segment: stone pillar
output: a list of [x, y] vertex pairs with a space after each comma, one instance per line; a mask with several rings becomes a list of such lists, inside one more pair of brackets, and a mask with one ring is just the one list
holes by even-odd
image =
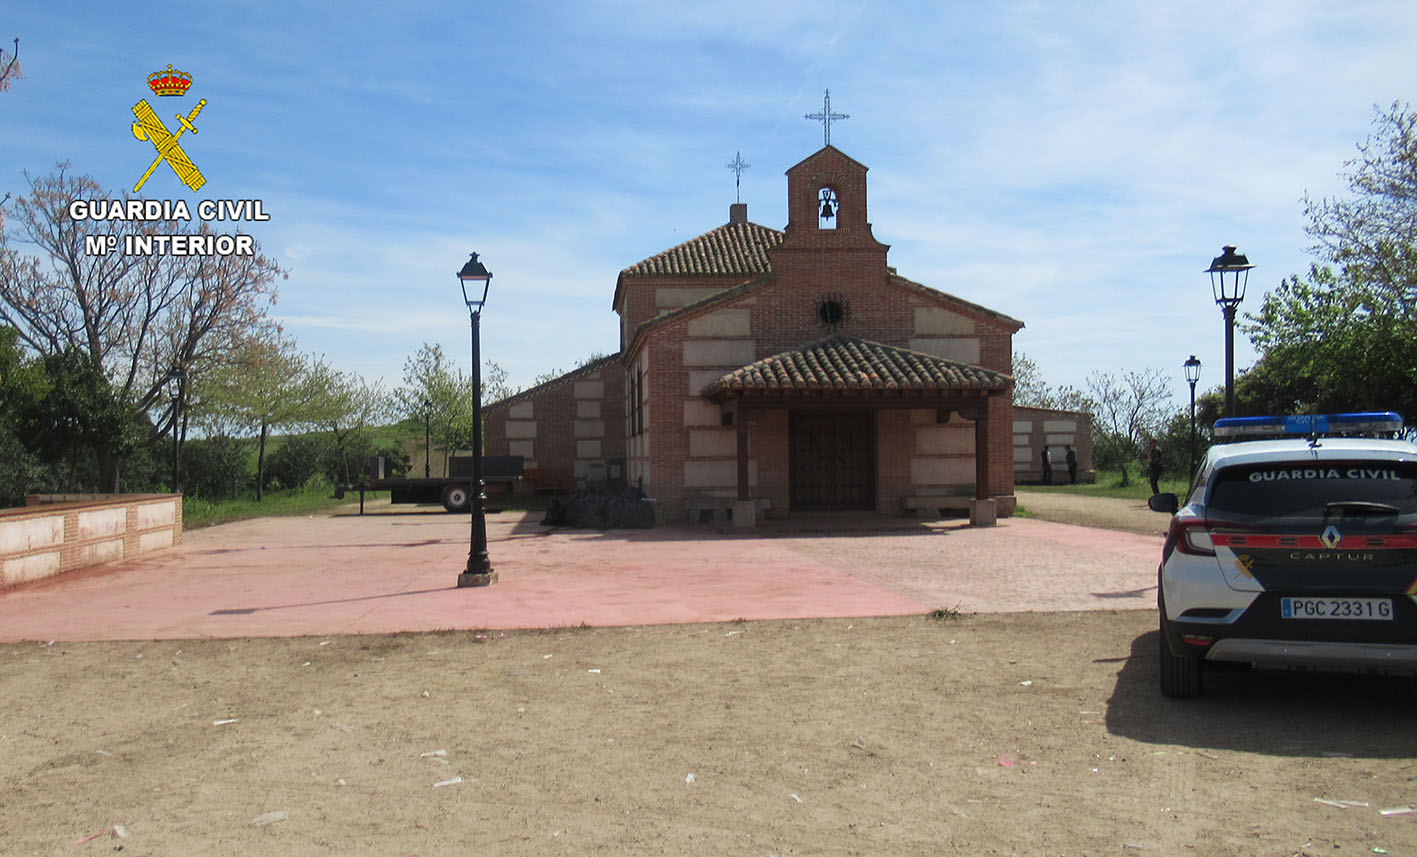
[[997, 525], [997, 508], [996, 501], [992, 499], [975, 499], [970, 501], [970, 526], [988, 527]]

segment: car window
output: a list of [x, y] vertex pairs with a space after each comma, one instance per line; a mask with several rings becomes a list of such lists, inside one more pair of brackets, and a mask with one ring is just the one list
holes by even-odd
[[1396, 507], [1400, 514], [1417, 513], [1417, 462], [1373, 461], [1374, 460], [1270, 462], [1231, 466], [1215, 473], [1207, 509], [1213, 514], [1227, 515], [1294, 516], [1322, 516], [1328, 503], [1357, 502], [1378, 503]]
[[1210, 468], [1204, 464], [1198, 468], [1188, 489], [1183, 505], [1203, 502], [1205, 490], [1210, 478]]

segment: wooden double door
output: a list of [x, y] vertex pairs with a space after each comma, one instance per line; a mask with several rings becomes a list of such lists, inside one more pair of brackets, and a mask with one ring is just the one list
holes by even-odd
[[822, 413], [793, 411], [790, 416], [790, 499], [793, 510], [846, 510], [875, 508], [875, 421], [873, 412], [842, 412]]

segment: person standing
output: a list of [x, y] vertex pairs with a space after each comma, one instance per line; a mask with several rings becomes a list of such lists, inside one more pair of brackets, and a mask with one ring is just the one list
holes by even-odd
[[1044, 484], [1052, 484], [1052, 475], [1051, 454], [1048, 446], [1046, 444], [1042, 450], [1041, 457], [1043, 480]]
[[1077, 456], [1071, 445], [1065, 445], [1065, 460], [1071, 484], [1076, 484], [1077, 480]]
[[1162, 462], [1160, 449], [1157, 441], [1153, 439], [1150, 444], [1148, 456], [1148, 468], [1150, 485], [1154, 495], [1159, 493], [1159, 482], [1162, 472]]

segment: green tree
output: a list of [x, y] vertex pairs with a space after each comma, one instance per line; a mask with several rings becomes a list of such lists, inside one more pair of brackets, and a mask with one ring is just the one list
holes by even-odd
[[[450, 365], [440, 345], [424, 343], [416, 354], [406, 359], [403, 377], [404, 385], [393, 392], [392, 403], [393, 410], [404, 419], [421, 425], [427, 413], [433, 438], [444, 447], [444, 476], [448, 471], [448, 459], [453, 449], [470, 447], [473, 435], [473, 378]], [[507, 383], [508, 372], [494, 362], [486, 361], [482, 375], [482, 401], [485, 405], [508, 397], [516, 393]]]
[[[405, 384], [394, 392], [395, 410], [404, 417], [421, 423], [427, 417], [432, 437], [444, 447], [444, 475], [446, 475], [449, 450], [470, 443], [472, 420], [472, 379], [459, 370], [450, 366], [441, 345], [424, 343], [416, 354], [406, 359], [403, 378]], [[432, 449], [425, 451], [431, 461]]]
[[311, 371], [312, 359], [298, 352], [296, 343], [272, 326], [261, 336], [248, 339], [243, 353], [208, 374], [197, 387], [200, 397], [199, 422], [209, 436], [254, 435], [257, 447], [257, 464], [255, 478], [256, 500], [263, 501], [266, 479], [266, 458], [268, 443], [273, 431], [288, 431], [313, 424], [312, 406], [323, 395]]
[[95, 487], [100, 491], [114, 491], [117, 485], [101, 485], [101, 475], [93, 474], [91, 483], [80, 463], [81, 454], [90, 454], [117, 459], [138, 445], [141, 440], [132, 410], [108, 381], [78, 349], [67, 349], [59, 353], [45, 356], [40, 361], [44, 388], [15, 411], [16, 434], [27, 449], [44, 460], [64, 464], [67, 472], [66, 491]]
[[240, 496], [251, 477], [247, 463], [244, 439], [228, 433], [206, 435], [189, 441], [183, 445], [181, 460], [183, 493], [196, 497], [215, 498]]
[[356, 374], [339, 372], [320, 359], [311, 365], [309, 383], [316, 394], [310, 403], [307, 417], [312, 425], [329, 433], [333, 455], [338, 459], [336, 474], [344, 484], [352, 484], [355, 468], [351, 466], [368, 448], [366, 431], [391, 414], [391, 398], [380, 382], [370, 383]]
[[1256, 314], [1247, 314], [1244, 329], [1262, 355], [1253, 370], [1236, 383], [1237, 400], [1245, 387], [1252, 398], [1249, 406], [1272, 411], [1315, 412], [1358, 409], [1396, 409], [1409, 416], [1417, 412], [1417, 222], [1417, 115], [1396, 102], [1387, 110], [1377, 109], [1372, 135], [1358, 146], [1359, 156], [1345, 163], [1347, 197], [1315, 200], [1306, 195], [1303, 202], [1313, 252], [1319, 259], [1304, 278], [1290, 276], [1265, 298]]
[[519, 391], [508, 384], [509, 373], [498, 364], [492, 361], [485, 361], [482, 376], [482, 401], [484, 405], [499, 401], [515, 394]]
[[289, 489], [301, 488], [322, 471], [322, 466], [329, 457], [330, 444], [326, 436], [319, 434], [298, 434], [286, 436], [275, 448], [270, 457], [268, 476], [274, 486]]
[[26, 494], [32, 492], [46, 481], [46, 466], [20, 441], [17, 415], [35, 404], [47, 390], [42, 368], [36, 361], [29, 359], [19, 345], [17, 332], [12, 328], [0, 326], [0, 462], [6, 462], [0, 469], [0, 506], [22, 505]]

